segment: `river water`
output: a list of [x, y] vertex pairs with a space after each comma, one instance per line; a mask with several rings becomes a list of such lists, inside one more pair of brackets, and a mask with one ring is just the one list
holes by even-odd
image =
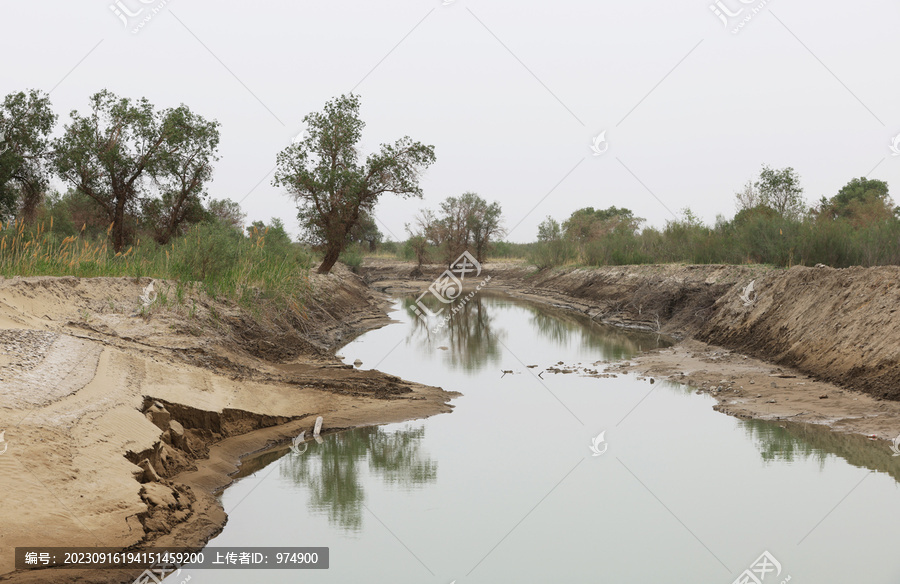
[[[300, 455], [282, 447], [244, 461], [238, 481], [221, 495], [230, 521], [210, 546], [313, 546], [330, 548], [329, 570], [183, 570], [176, 580], [227, 582], [417, 583], [685, 583], [780, 582], [898, 584], [899, 578], [900, 459], [879, 443], [800, 425], [740, 420], [712, 411], [713, 399], [681, 385], [629, 376], [591, 377], [583, 370], [603, 372], [603, 361], [623, 360], [666, 342], [655, 335], [624, 333], [572, 315], [500, 296], [478, 294], [437, 333], [413, 315], [410, 299], [398, 299], [393, 316], [397, 322], [359, 337], [340, 351], [346, 361], [461, 393], [453, 412], [424, 420], [327, 435]], [[568, 374], [545, 371], [561, 362], [582, 369]]]

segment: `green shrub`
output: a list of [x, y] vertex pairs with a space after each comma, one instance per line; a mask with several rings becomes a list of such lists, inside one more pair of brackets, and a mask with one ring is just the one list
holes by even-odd
[[401, 248], [401, 244], [395, 241], [389, 240], [380, 243], [377, 247], [377, 251], [382, 254], [397, 255]]
[[238, 263], [243, 236], [236, 230], [217, 223], [202, 223], [192, 227], [183, 237], [178, 246], [173, 246], [172, 269], [177, 278], [184, 280], [191, 279], [203, 282], [214, 283], [221, 278]]
[[528, 258], [532, 252], [534, 245], [533, 243], [518, 243], [501, 241], [491, 243], [488, 253], [488, 258], [504, 258], [517, 259]]
[[361, 248], [360, 244], [354, 243], [347, 246], [343, 252], [339, 255], [339, 260], [350, 268], [355, 274], [361, 265], [365, 255]]
[[560, 266], [575, 261], [577, 257], [577, 250], [575, 245], [567, 240], [562, 239], [552, 241], [538, 242], [533, 244], [527, 256], [527, 261], [539, 269], [543, 269], [551, 267]]

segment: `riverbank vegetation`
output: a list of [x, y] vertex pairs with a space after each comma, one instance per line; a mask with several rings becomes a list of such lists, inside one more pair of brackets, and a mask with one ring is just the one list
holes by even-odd
[[294, 242], [279, 219], [247, 225], [239, 203], [211, 198], [207, 190], [218, 157], [219, 125], [182, 106], [159, 109], [144, 99], [121, 98], [104, 89], [91, 97], [87, 113], [71, 112], [71, 120], [53, 137], [57, 119], [47, 95], [35, 90], [10, 94], [0, 104], [0, 275], [146, 276], [201, 284], [209, 293], [245, 301], [263, 296], [294, 306], [313, 265], [326, 274], [338, 260], [357, 271], [367, 255], [389, 256], [413, 262], [450, 264], [466, 250], [478, 260], [524, 260], [539, 268], [566, 265], [592, 266], [661, 263], [867, 266], [900, 264], [900, 216], [884, 181], [856, 177], [834, 195], [810, 205], [804, 200], [800, 177], [792, 168], [774, 169], [766, 166], [735, 195], [736, 215], [706, 224], [687, 207], [661, 227], [651, 226], [626, 207], [580, 208], [565, 217], [548, 217], [539, 225], [536, 242], [506, 243], [501, 205], [472, 192], [446, 198], [437, 209], [422, 209], [407, 228], [406, 241], [385, 241], [373, 208], [382, 194], [391, 193], [407, 198], [421, 198], [420, 175], [435, 161], [434, 148], [403, 137], [361, 161], [358, 146], [363, 128], [358, 95], [339, 96], [304, 118], [308, 130], [278, 155], [274, 183], [297, 203], [300, 237]]
[[[681, 263], [696, 264], [765, 264], [783, 267], [823, 264], [833, 267], [900, 265], [900, 212], [891, 199], [887, 182], [863, 177], [853, 179], [831, 198], [823, 197], [814, 205], [808, 206], [804, 199], [799, 175], [791, 168], [775, 169], [763, 165], [757, 179], [749, 181], [734, 196], [737, 212], [731, 219], [719, 216], [713, 224], [706, 224], [688, 207], [661, 228], [647, 225], [628, 208], [612, 206], [605, 209], [588, 207], [575, 210], [566, 218], [547, 217], [539, 226], [536, 241], [528, 244], [492, 240], [485, 255], [489, 260], [525, 260], [540, 269], [562, 265], [587, 266]], [[380, 254], [421, 263], [441, 263], [447, 254], [439, 237], [427, 237], [428, 229], [421, 229], [404, 242], [387, 241], [379, 245]]]
[[217, 157], [219, 123], [205, 119], [184, 106], [159, 110], [145, 99], [121, 98], [104, 89], [91, 97], [87, 114], [74, 113], [56, 138], [51, 137], [57, 119], [47, 95], [35, 90], [10, 94], [0, 104], [0, 276], [118, 276], [159, 278], [175, 282], [179, 299], [198, 286], [210, 297], [226, 297], [252, 308], [275, 308], [302, 314], [313, 255], [306, 246], [293, 242], [279, 219], [244, 226], [246, 217], [234, 201], [211, 199], [207, 191]]
[[644, 221], [625, 208], [579, 209], [561, 223], [550, 216], [540, 225], [537, 244], [528, 253], [529, 261], [541, 268], [571, 263], [586, 265], [616, 265], [662, 263], [726, 264], [767, 264], [784, 267], [823, 264], [833, 267], [900, 265], [900, 216], [889, 195], [887, 182], [856, 177], [831, 198], [823, 197], [814, 207], [804, 208], [798, 178], [791, 168], [777, 171], [764, 167], [757, 181], [746, 185], [736, 196], [738, 211], [731, 220], [720, 216], [713, 225], [707, 225], [687, 209], [661, 229], [641, 226]]
[[277, 313], [302, 314], [309, 287], [309, 271], [314, 258], [307, 249], [293, 242], [277, 218], [269, 224], [257, 223], [245, 231], [212, 218], [192, 226], [165, 246], [151, 239], [138, 239], [121, 252], [115, 252], [109, 242], [108, 233], [97, 235], [84, 226], [74, 231], [71, 222], [59, 222], [51, 215], [29, 226], [19, 219], [0, 225], [0, 276], [149, 277], [176, 283], [172, 297], [165, 300], [181, 305], [194, 289], [202, 290], [209, 298], [226, 298], [253, 310], [272, 309]]

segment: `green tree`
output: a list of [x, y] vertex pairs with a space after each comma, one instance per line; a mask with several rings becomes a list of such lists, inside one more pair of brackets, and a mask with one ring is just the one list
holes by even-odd
[[819, 217], [827, 217], [833, 220], [840, 218], [848, 219], [853, 225], [860, 227], [881, 221], [885, 221], [894, 216], [894, 206], [889, 194], [889, 188], [887, 182], [875, 179], [861, 178], [854, 178], [833, 197], [827, 200], [823, 197], [819, 207]]
[[846, 207], [854, 200], [877, 199], [884, 200], [888, 197], [889, 191], [887, 182], [875, 179], [869, 179], [865, 177], [853, 178], [848, 184], [841, 188], [837, 195], [832, 199], [832, 203], [836, 206], [841, 207]]
[[572, 241], [563, 237], [563, 230], [558, 221], [549, 216], [538, 225], [538, 242], [530, 247], [526, 254], [528, 261], [540, 269], [561, 265], [576, 258], [577, 254], [576, 244]]
[[48, 95], [31, 89], [28, 93], [20, 92], [7, 95], [0, 106], [0, 220], [7, 220], [20, 213], [26, 223], [31, 223], [49, 185], [49, 174], [45, 166], [50, 142], [49, 136], [56, 121], [56, 115], [52, 112]]
[[755, 208], [761, 205], [761, 199], [758, 190], [756, 189], [752, 180], [748, 180], [742, 190], [735, 193], [735, 201], [738, 214], [742, 211]]
[[158, 202], [143, 209], [148, 210], [158, 240], [167, 241], [179, 228], [204, 194], [205, 183], [211, 176], [211, 166], [218, 143], [218, 122], [206, 120], [194, 114], [184, 105], [158, 112], [146, 98], [135, 101], [118, 97], [106, 89], [91, 97], [91, 112], [84, 116], [73, 110], [71, 123], [65, 127], [63, 136], [54, 141], [54, 167], [64, 180], [97, 203], [112, 226], [111, 236], [114, 249], [121, 252], [129, 236], [128, 229], [139, 220], [142, 199], [159, 198]]
[[502, 220], [502, 211], [498, 202], [489, 203], [475, 193], [467, 192], [458, 197], [448, 197], [442, 202], [439, 214], [429, 210], [423, 210], [417, 219], [422, 235], [442, 252], [444, 261], [449, 264], [470, 248], [479, 262], [484, 260], [491, 241], [504, 234], [501, 224]]
[[324, 247], [324, 258], [318, 269], [318, 273], [329, 273], [347, 243], [350, 232], [359, 221], [362, 212], [372, 213], [378, 198], [385, 193], [393, 193], [405, 197], [422, 197], [419, 179], [421, 172], [435, 161], [434, 149], [405, 137], [391, 145], [383, 144], [378, 152], [368, 156], [364, 164], [360, 164], [358, 144], [365, 124], [359, 117], [360, 102], [358, 96], [351, 94], [339, 97], [327, 103], [323, 111], [308, 114], [304, 118], [307, 128], [307, 136], [278, 154], [276, 175], [273, 184], [285, 188], [298, 205], [298, 217], [311, 242]]
[[701, 218], [694, 213], [689, 207], [684, 207], [680, 213], [682, 219], [678, 222], [687, 227], [696, 228], [705, 228], [704, 224]]
[[206, 210], [208, 218], [243, 232], [243, 227], [246, 220], [246, 213], [244, 213], [238, 203], [229, 199], [213, 199], [207, 202]]
[[612, 206], [606, 209], [595, 209], [591, 207], [579, 209], [573, 212], [567, 220], [563, 222], [562, 227], [567, 239], [580, 243], [598, 239], [614, 231], [635, 231], [643, 220], [634, 216], [632, 211], [626, 208], [619, 208]]
[[207, 195], [206, 186], [213, 173], [212, 163], [218, 160], [216, 153], [219, 141], [218, 122], [206, 120], [190, 111], [185, 105], [162, 112], [162, 127], [165, 138], [163, 154], [158, 163], [150, 169], [150, 176], [160, 196], [148, 200], [144, 207], [142, 220], [150, 228], [155, 240], [161, 244], [166, 244], [176, 235], [180, 234], [185, 224], [200, 222], [206, 217], [202, 202]]
[[773, 169], [764, 164], [758, 179], [754, 184], [760, 198], [756, 203], [770, 207], [783, 217], [789, 219], [799, 219], [805, 211], [803, 196], [803, 190], [800, 184], [800, 177], [793, 168], [789, 167], [778, 170]]
[[411, 234], [404, 247], [412, 252], [417, 262], [417, 268], [421, 269], [422, 265], [428, 260], [428, 241], [424, 236], [420, 235]]
[[486, 259], [487, 252], [492, 240], [505, 235], [505, 230], [501, 227], [502, 217], [502, 210], [498, 202], [489, 203], [474, 193], [466, 193], [461, 197], [468, 201], [469, 211], [467, 221], [467, 226], [471, 236], [476, 258], [480, 263]]
[[537, 240], [540, 242], [547, 242], [560, 240], [562, 236], [562, 232], [560, 224], [556, 220], [549, 216], [538, 225], [538, 231]]
[[370, 252], [375, 252], [378, 244], [382, 241], [383, 235], [378, 228], [376, 222], [375, 217], [370, 213], [365, 211], [361, 211], [359, 221], [351, 229], [348, 235], [349, 243], [356, 243], [360, 245], [366, 245]]

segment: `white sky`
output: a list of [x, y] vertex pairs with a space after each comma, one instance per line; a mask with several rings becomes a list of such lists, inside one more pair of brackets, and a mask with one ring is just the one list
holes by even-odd
[[[376, 209], [383, 233], [405, 240], [404, 226], [422, 206], [435, 208], [445, 197], [471, 191], [502, 204], [510, 241], [533, 241], [537, 225], [547, 214], [561, 220], [580, 207], [626, 206], [658, 227], [687, 205], [708, 223], [718, 214], [734, 215], [733, 194], [766, 163], [774, 167], [793, 166], [802, 177], [808, 202], [833, 195], [854, 176], [884, 179], [900, 193], [900, 160], [888, 147], [900, 130], [900, 79], [896, 67], [900, 6], [895, 0], [838, 1], [720, 0], [731, 13], [743, 8], [726, 29], [705, 0], [583, 1], [481, 0], [408, 0], [303, 2], [274, 0], [256, 4], [229, 0], [117, 0], [134, 14], [127, 30], [105, 0], [0, 0], [0, 95], [30, 88], [49, 90], [62, 127], [72, 109], [87, 111], [88, 96], [104, 87], [124, 97], [147, 97], [159, 108], [185, 104], [201, 115], [221, 121], [220, 159], [210, 191], [213, 197], [241, 201], [250, 221], [281, 217], [292, 232], [297, 230], [295, 205], [271, 183], [276, 154], [302, 129], [301, 118], [335, 96], [354, 90], [362, 96], [365, 153], [405, 135], [436, 147], [437, 161], [423, 179], [424, 201], [386, 196]], [[608, 151], [594, 157], [592, 139], [605, 129]], [[129, 30], [160, 4], [163, 8], [135, 35]], [[729, 31], [758, 5], [764, 5], [736, 35]]]

